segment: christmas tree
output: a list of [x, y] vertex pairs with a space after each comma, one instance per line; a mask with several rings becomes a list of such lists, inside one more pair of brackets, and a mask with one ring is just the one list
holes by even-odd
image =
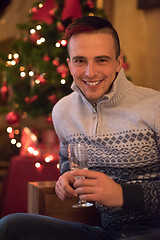
[[1, 113], [6, 113], [8, 124], [16, 124], [25, 116], [30, 116], [33, 118], [43, 116], [50, 120], [50, 114], [55, 103], [61, 98], [71, 92], [70, 88], [72, 81], [66, 62], [67, 54], [67, 42], [64, 38], [64, 32], [66, 27], [76, 18], [87, 15], [94, 15], [106, 17], [103, 10], [97, 8], [97, 2], [94, 0], [43, 0], [39, 1], [36, 1], [29, 13], [28, 22], [18, 26], [21, 30], [21, 35], [14, 42], [10, 53], [0, 53], [0, 69], [3, 73], [0, 80], [0, 109]]

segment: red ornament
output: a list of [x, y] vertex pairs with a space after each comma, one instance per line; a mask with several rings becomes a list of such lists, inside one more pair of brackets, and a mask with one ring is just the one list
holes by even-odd
[[57, 29], [59, 32], [63, 32], [65, 28], [64, 29], [64, 25], [60, 22], [57, 22]]
[[94, 4], [93, 1], [89, 0], [87, 2], [88, 7], [93, 9], [94, 8]]
[[62, 77], [65, 77], [68, 73], [68, 69], [65, 64], [62, 64], [57, 67], [57, 72], [61, 74]]
[[53, 124], [52, 118], [53, 117], [49, 116], [47, 117], [46, 118], [46, 122], [50, 124]]
[[20, 118], [19, 114], [13, 111], [11, 112], [10, 112], [7, 114], [6, 119], [8, 123], [8, 124], [13, 125], [17, 125], [19, 123], [20, 119]]
[[[35, 81], [37, 84], [43, 84], [46, 83], [46, 79], [43, 77], [43, 74], [37, 76]], [[36, 81], [37, 81], [37, 82]]]
[[36, 11], [34, 13], [32, 16], [32, 19], [36, 21], [42, 21], [46, 23], [47, 24], [52, 24], [53, 20], [53, 18], [50, 14], [50, 12], [49, 14], [50, 10], [56, 7], [56, 4], [54, 0], [46, 0], [44, 3], [42, 8], [40, 8]]
[[19, 63], [19, 58], [17, 58], [13, 60], [17, 63], [15, 64]]
[[54, 8], [49, 11], [49, 15], [53, 17], [55, 16], [55, 11], [56, 13], [57, 9], [56, 7]]
[[26, 103], [30, 103], [30, 98], [29, 97], [25, 97], [25, 101]]
[[34, 7], [31, 9], [32, 13], [35, 13], [39, 10], [35, 7]]
[[38, 32], [34, 32], [36, 33], [30, 34], [30, 39], [31, 43], [36, 44], [37, 40], [41, 38], [41, 36]]
[[35, 102], [38, 98], [38, 96], [37, 95], [33, 95], [35, 96], [28, 98], [30, 97], [25, 97], [25, 99], [24, 99], [26, 103], [30, 103], [28, 104]]
[[39, 96], [35, 95], [33, 96], [29, 98], [30, 97], [25, 97], [25, 102], [29, 104], [33, 103], [34, 102], [39, 98], [37, 97]]
[[80, 0], [64, 0], [64, 8], [63, 8], [61, 17], [62, 21], [64, 21], [68, 19], [72, 19], [73, 20], [77, 18], [82, 17], [82, 13]]
[[56, 58], [52, 61], [53, 65], [58, 66], [59, 64], [59, 59]]
[[128, 70], [130, 66], [129, 63], [125, 62], [124, 61], [123, 66], [124, 70]]
[[3, 103], [6, 103], [9, 91], [6, 81], [5, 80], [2, 84], [0, 91], [1, 95], [1, 96]]
[[49, 95], [48, 100], [51, 102], [49, 103], [55, 104], [58, 100], [56, 95], [54, 94], [50, 96]]
[[48, 55], [44, 55], [43, 58], [44, 61], [48, 62], [50, 59]]

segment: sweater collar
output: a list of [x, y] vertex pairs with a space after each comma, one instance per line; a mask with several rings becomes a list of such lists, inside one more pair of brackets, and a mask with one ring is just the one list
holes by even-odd
[[[116, 105], [124, 99], [128, 94], [131, 90], [132, 87], [133, 89], [133, 84], [126, 78], [125, 73], [123, 67], [118, 74], [112, 85], [110, 92], [106, 94], [100, 99], [98, 100], [97, 104], [99, 104], [101, 102], [107, 102], [107, 103], [112, 105]], [[72, 90], [73, 90], [79, 93], [84, 99], [85, 97], [79, 88], [75, 83], [74, 80], [71, 86]]]

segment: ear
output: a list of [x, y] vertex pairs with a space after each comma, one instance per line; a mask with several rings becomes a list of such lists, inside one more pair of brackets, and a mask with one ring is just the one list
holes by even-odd
[[68, 57], [66, 60], [68, 65], [69, 65], [70, 61], [70, 59]]
[[71, 63], [69, 58], [66, 59], [71, 75], [72, 74], [71, 69]]
[[118, 73], [121, 69], [123, 65], [124, 55], [122, 54], [120, 54], [117, 60], [117, 71]]

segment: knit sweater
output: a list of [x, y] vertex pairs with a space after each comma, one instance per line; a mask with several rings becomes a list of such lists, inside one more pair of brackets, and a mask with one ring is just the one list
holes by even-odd
[[69, 143], [80, 142], [85, 142], [87, 146], [88, 156], [88, 161], [89, 169], [101, 172], [109, 176], [118, 183], [121, 184], [123, 190], [124, 204], [122, 208], [109, 208], [96, 203], [96, 205], [101, 214], [102, 224], [103, 228], [115, 227], [120, 225], [131, 224], [134, 222], [155, 218], [160, 216], [160, 92], [154, 90], [136, 86], [126, 79], [123, 69], [121, 69], [111, 88], [110, 92], [106, 94], [99, 100], [95, 106], [88, 101], [77, 86], [73, 83], [71, 88], [75, 91], [60, 100], [53, 109], [52, 116], [55, 129], [60, 140], [60, 164], [61, 174], [69, 170], [69, 166], [67, 154], [67, 147]]

